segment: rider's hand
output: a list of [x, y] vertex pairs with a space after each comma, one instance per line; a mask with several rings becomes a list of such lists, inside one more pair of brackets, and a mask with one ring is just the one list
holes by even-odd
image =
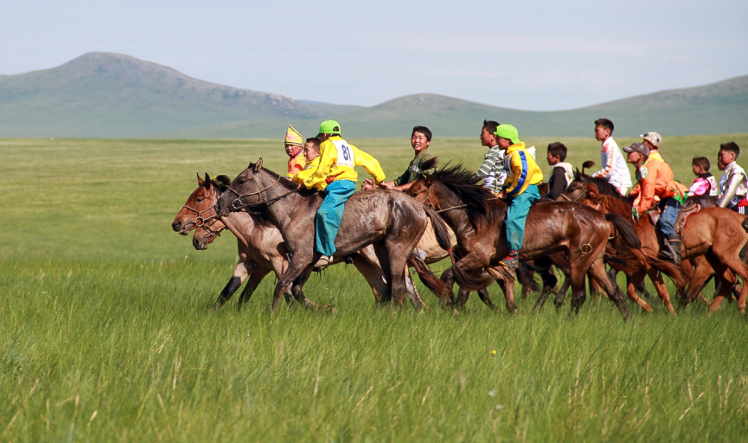
[[373, 180], [369, 178], [368, 178], [366, 179], [365, 179], [363, 184], [362, 186], [362, 190], [373, 190], [375, 184]]
[[382, 182], [377, 186], [381, 189], [389, 189], [394, 186], [388, 184], [384, 182]]

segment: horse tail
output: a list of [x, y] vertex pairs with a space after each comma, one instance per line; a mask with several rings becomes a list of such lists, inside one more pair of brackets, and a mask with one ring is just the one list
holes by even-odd
[[534, 265], [529, 262], [520, 262], [516, 274], [518, 282], [524, 287], [528, 288], [532, 292], [538, 292], [540, 289], [536, 280], [532, 277], [532, 272], [538, 271], [542, 271], [545, 269], [540, 269], [540, 267]]
[[489, 273], [487, 276], [480, 272], [472, 271], [463, 271], [458, 265], [454, 265], [451, 267], [455, 281], [462, 289], [473, 291], [478, 291], [484, 289], [490, 285], [495, 280]]
[[453, 245], [452, 244], [448, 229], [445, 223], [438, 213], [431, 208], [424, 205], [423, 207], [432, 224], [437, 241], [440, 247], [446, 251], [450, 251]]
[[629, 223], [621, 216], [617, 214], [604, 214], [607, 221], [612, 224], [616, 231], [616, 234], [620, 236], [626, 245], [634, 249], [642, 249], [641, 241], [634, 230], [633, 226]]
[[418, 274], [419, 278], [424, 285], [441, 299], [443, 296], [447, 296], [452, 300], [454, 299], [454, 295], [450, 288], [430, 270], [426, 264], [418, 257], [416, 257], [416, 253], [412, 253], [407, 260], [408, 265], [413, 267]]
[[583, 162], [582, 167], [582, 174], [585, 174], [585, 169], [590, 168], [592, 168], [595, 164], [595, 162], [593, 161], [588, 161], [590, 160]]
[[[620, 272], [623, 272], [628, 274], [632, 274], [641, 270], [639, 266], [634, 265], [628, 258], [618, 255], [604, 254], [604, 262], [609, 265], [613, 268]], [[630, 254], [628, 257], [631, 258]]]

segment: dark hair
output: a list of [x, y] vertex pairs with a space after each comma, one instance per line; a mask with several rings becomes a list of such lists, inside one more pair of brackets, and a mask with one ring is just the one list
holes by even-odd
[[725, 151], [734, 153], [736, 159], [737, 159], [740, 153], [740, 149], [738, 145], [734, 142], [730, 142], [726, 143], [722, 143], [720, 146], [720, 151]]
[[694, 157], [692, 163], [692, 165], [702, 167], [705, 171], [709, 171], [710, 167], [710, 161], [705, 157]]
[[487, 128], [486, 129], [490, 134], [494, 134], [498, 126], [500, 126], [500, 123], [490, 120], [484, 120], [483, 124], [483, 128]]
[[601, 126], [606, 129], [610, 129], [611, 136], [614, 130], [614, 125], [612, 121], [606, 118], [600, 118], [595, 121], [595, 127], [600, 126]]
[[565, 161], [567, 154], [567, 149], [565, 145], [559, 142], [555, 142], [548, 145], [548, 153], [553, 156], [558, 156], [562, 162]]
[[311, 137], [306, 139], [305, 144], [308, 143], [313, 143], [319, 150], [320, 143], [321, 143], [319, 138], [315, 137]]
[[411, 136], [413, 136], [415, 132], [418, 132], [423, 134], [427, 139], [430, 142], [432, 138], [432, 133], [427, 127], [423, 126], [415, 126], [413, 128]]

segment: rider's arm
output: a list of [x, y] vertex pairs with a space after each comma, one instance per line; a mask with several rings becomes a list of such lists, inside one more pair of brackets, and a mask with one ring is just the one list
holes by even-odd
[[513, 175], [506, 183], [507, 187], [504, 193], [509, 197], [514, 197], [520, 194], [527, 178], [528, 172], [525, 168], [528, 167], [527, 161], [523, 162], [522, 160], [522, 156], [527, 154], [523, 152], [519, 151], [510, 156], [510, 168], [513, 174]]
[[320, 147], [319, 165], [309, 177], [303, 180], [302, 184], [308, 189], [313, 189], [316, 185], [325, 181], [329, 173], [332, 166], [337, 163], [337, 150], [334, 144], [328, 140], [322, 143]]
[[557, 198], [564, 192], [566, 188], [565, 186], [566, 182], [565, 173], [564, 169], [560, 167], [553, 169], [553, 183], [552, 187], [548, 190], [548, 198], [555, 200]]
[[716, 206], [724, 208], [727, 207], [731, 200], [735, 197], [737, 190], [743, 179], [742, 174], [732, 174], [728, 179], [725, 185], [724, 192], [720, 196], [717, 201]]
[[593, 179], [594, 178], [600, 177], [604, 178], [608, 177], [611, 173], [613, 169], [613, 162], [614, 156], [612, 150], [613, 149], [610, 144], [604, 144], [602, 148], [601, 157], [603, 158], [604, 164], [603, 169], [592, 174]]
[[648, 210], [653, 204], [655, 195], [657, 174], [658, 170], [653, 168], [651, 169], [645, 178], [641, 179], [641, 192], [639, 202], [637, 209], [639, 214], [642, 214]]
[[379, 163], [375, 158], [351, 145], [351, 147], [354, 151], [355, 165], [364, 167], [370, 175], [374, 178], [376, 183], [378, 184], [384, 181], [385, 175]]
[[493, 169], [498, 174], [497, 168], [503, 170], [503, 160], [497, 155], [493, 152], [489, 151], [486, 155], [483, 163], [475, 174], [478, 178], [484, 179]]

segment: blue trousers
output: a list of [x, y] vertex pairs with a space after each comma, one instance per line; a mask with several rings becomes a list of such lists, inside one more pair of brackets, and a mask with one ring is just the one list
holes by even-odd
[[336, 252], [335, 241], [340, 225], [342, 219], [345, 203], [355, 191], [355, 182], [348, 180], [336, 180], [331, 183], [325, 188], [324, 195], [324, 200], [317, 213], [315, 220], [315, 250], [322, 255], [332, 256]]
[[533, 202], [541, 198], [536, 185], [528, 185], [525, 191], [509, 200], [509, 205], [505, 224], [506, 228], [508, 248], [512, 251], [519, 251], [522, 246], [527, 215]]
[[676, 232], [674, 227], [678, 214], [680, 203], [673, 198], [664, 198], [658, 205], [661, 210], [661, 215], [656, 225], [663, 235], [668, 236], [675, 236]]

